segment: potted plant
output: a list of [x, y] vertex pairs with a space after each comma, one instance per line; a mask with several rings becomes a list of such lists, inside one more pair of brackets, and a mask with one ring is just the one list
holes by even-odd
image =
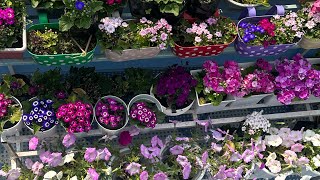
[[197, 104], [196, 109], [197, 113], [207, 113], [219, 109], [223, 109], [231, 104], [235, 101], [235, 97], [243, 97], [245, 93], [241, 88], [242, 79], [241, 75], [241, 71], [239, 65], [234, 61], [225, 61], [224, 68], [220, 68], [216, 62], [212, 61], [206, 61], [203, 65], [203, 70], [195, 70], [191, 71], [191, 74], [196, 77], [199, 83], [196, 88], [196, 94]]
[[159, 101], [154, 97], [150, 95], [146, 94], [140, 94], [131, 99], [131, 100], [128, 105], [129, 110], [128, 110], [131, 123], [136, 124], [138, 127], [143, 128], [154, 128], [158, 122], [159, 123], [164, 118], [162, 115], [162, 107]]
[[128, 110], [127, 106], [123, 100], [115, 96], [105, 96], [100, 99], [97, 102], [94, 108], [94, 117], [97, 123], [100, 130], [100, 131], [105, 132], [109, 134], [116, 134], [120, 132], [123, 128], [125, 128], [128, 123], [129, 118], [128, 117]]
[[84, 132], [85, 133], [89, 132], [92, 128], [93, 118], [93, 108], [86, 94], [82, 89], [78, 88], [79, 89], [74, 89], [73, 91], [67, 99], [60, 100], [59, 104], [55, 106], [58, 107], [56, 112], [56, 116], [68, 133], [73, 133], [77, 136], [82, 136]]
[[0, 87], [0, 92], [7, 93], [5, 94], [10, 94], [13, 96], [18, 98], [22, 100], [29, 99], [27, 98], [31, 95], [35, 95], [31, 92], [29, 94], [30, 89], [34, 87], [32, 87], [28, 86], [30, 85], [30, 81], [29, 80], [26, 76], [22, 75], [12, 75], [6, 74], [2, 76], [3, 81]]
[[244, 96], [240, 98], [236, 97], [236, 101], [232, 103], [232, 106], [246, 106], [255, 104], [259, 103], [269, 97], [273, 95], [275, 88], [275, 82], [274, 84], [275, 78], [274, 76], [271, 72], [273, 69], [272, 65], [268, 62], [263, 59], [258, 59], [255, 64], [244, 69], [242, 72], [243, 79], [241, 83], [241, 88], [244, 94]]
[[205, 20], [211, 17], [215, 12], [219, 4], [220, 0], [190, 0], [192, 1], [188, 1], [186, 7], [187, 5], [187, 12], [193, 17]]
[[275, 79], [276, 91], [277, 100], [281, 103], [287, 105], [296, 100], [306, 100], [310, 98], [313, 94], [316, 98], [320, 96], [319, 86], [320, 87], [318, 75], [320, 72], [312, 68], [310, 62], [299, 54], [298, 54], [293, 57], [293, 61], [289, 61], [288, 59], [278, 60], [276, 61], [275, 68], [278, 74]]
[[179, 57], [182, 58], [196, 57], [218, 55], [227, 47], [233, 42], [236, 36], [236, 26], [230, 18], [220, 17], [211, 17], [204, 21], [198, 20], [193, 24], [186, 20], [182, 20], [176, 28], [175, 31], [173, 53]]
[[[249, 16], [240, 20], [238, 24], [238, 37], [235, 43], [235, 48], [237, 52], [241, 55], [253, 57], [254, 56], [258, 56], [277, 55], [286, 51], [291, 47], [295, 45], [301, 38], [303, 34], [302, 28], [294, 24], [303, 23], [301, 18], [297, 16], [296, 12], [289, 12], [285, 14], [284, 7], [280, 6], [273, 6], [267, 14], [267, 15], [256, 17], [255, 11], [250, 11]], [[274, 13], [275, 10], [277, 15], [268, 15]]]
[[185, 8], [186, 3], [184, 1], [180, 0], [173, 0], [165, 1], [161, 0], [157, 1], [153, 0], [129, 0], [129, 4], [130, 10], [132, 15], [137, 17], [139, 18], [146, 17], [151, 19], [152, 18], [160, 19], [163, 18], [167, 20], [171, 24], [175, 24], [178, 20]]
[[150, 86], [152, 85], [154, 80], [152, 70], [148, 69], [136, 68], [127, 68], [129, 69], [125, 69], [124, 74], [125, 79], [128, 84], [128, 91], [127, 96], [131, 97], [130, 99], [135, 96], [141, 94], [148, 94], [150, 90]]
[[53, 65], [63, 65], [80, 64], [90, 62], [93, 58], [96, 42], [95, 37], [88, 31], [85, 32], [80, 30], [71, 32], [63, 32], [59, 31], [59, 25], [56, 23], [44, 23], [31, 26], [28, 30], [28, 41], [30, 42], [28, 45], [28, 52], [37, 63], [48, 66]]
[[27, 128], [33, 133], [40, 136], [50, 136], [54, 134], [55, 132], [56, 126], [59, 122], [56, 117], [53, 106], [54, 102], [50, 99], [39, 99], [35, 97], [36, 98], [31, 98], [29, 101], [23, 102], [24, 113], [22, 117], [22, 119]]
[[123, 61], [137, 59], [150, 58], [157, 55], [160, 51], [166, 49], [170, 41], [172, 26], [168, 24], [165, 19], [161, 19], [156, 22], [155, 23], [145, 18], [141, 18], [139, 22], [133, 21], [124, 21], [120, 18], [110, 17], [102, 18], [99, 25], [99, 44], [102, 45], [105, 50], [106, 57], [110, 60], [118, 62]]
[[232, 6], [230, 7], [239, 8], [256, 7], [261, 5], [266, 6], [270, 6], [270, 3], [269, 5], [268, 0], [227, 0], [227, 2]]
[[198, 83], [196, 79], [186, 71], [184, 67], [178, 66], [173, 66], [169, 68], [163, 73], [158, 75], [157, 79], [155, 83], [151, 88], [150, 93], [153, 96], [158, 99], [161, 104], [164, 114], [171, 116], [177, 116], [186, 113], [192, 106], [194, 102], [194, 95], [192, 91], [194, 87], [196, 87], [197, 83]]
[[303, 26], [304, 36], [303, 34], [301, 41], [297, 44], [301, 47], [305, 49], [315, 49], [320, 48], [320, 23], [319, 19], [320, 13], [319, 6], [320, 8], [320, 1], [318, 0], [318, 1], [306, 3], [304, 8], [299, 10], [298, 11], [298, 16], [304, 19]]
[[26, 30], [26, 7], [24, 1], [19, 1], [5, 0], [0, 2], [0, 11], [2, 15], [1, 19], [0, 34], [1, 39], [0, 42], [0, 59], [23, 59], [23, 53], [27, 47]]
[[3, 135], [13, 135], [17, 132], [21, 130], [23, 122], [21, 121], [21, 117], [23, 112], [22, 109], [22, 105], [18, 99], [13, 96], [9, 95], [8, 97], [1, 89], [0, 98], [0, 110], [1, 108], [0, 117], [0, 133]]

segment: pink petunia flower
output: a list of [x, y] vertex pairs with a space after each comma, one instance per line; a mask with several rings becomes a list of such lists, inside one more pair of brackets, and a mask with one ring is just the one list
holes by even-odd
[[175, 155], [179, 155], [183, 154], [184, 148], [183, 147], [179, 145], [176, 145], [170, 148], [170, 150], [171, 154]]
[[127, 169], [125, 169], [128, 174], [130, 174], [130, 176], [135, 175], [133, 174], [137, 174], [141, 171], [140, 170], [141, 165], [138, 163], [133, 162], [129, 164], [126, 168]]
[[85, 153], [84, 157], [86, 161], [90, 163], [96, 160], [98, 154], [96, 150], [96, 148], [87, 148], [85, 152]]
[[140, 180], [148, 180], [148, 178], [149, 176], [147, 171], [144, 171], [140, 173]]
[[37, 137], [32, 137], [29, 141], [29, 150], [36, 150], [37, 146], [38, 146], [39, 140]]
[[153, 180], [169, 180], [166, 174], [162, 172], [158, 172], [160, 173], [155, 174], [153, 178]]
[[48, 162], [49, 165], [53, 167], [55, 167], [62, 163], [63, 162], [62, 157], [62, 153], [52, 153], [50, 156], [51, 158]]
[[99, 180], [99, 175], [96, 171], [95, 169], [91, 168], [89, 168], [87, 173], [89, 176], [91, 180]]
[[68, 148], [74, 144], [76, 140], [76, 137], [73, 133], [69, 133], [65, 135], [62, 142], [65, 147]]

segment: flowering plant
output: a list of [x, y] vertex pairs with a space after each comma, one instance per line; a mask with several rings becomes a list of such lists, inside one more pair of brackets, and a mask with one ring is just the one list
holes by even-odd
[[241, 90], [242, 82], [242, 78], [240, 68], [235, 61], [226, 61], [224, 65], [224, 69], [220, 69], [217, 63], [213, 61], [206, 61], [203, 65], [203, 71], [197, 74], [197, 80], [200, 82], [196, 88], [196, 90], [200, 97], [200, 103], [203, 104], [210, 101], [214, 105], [219, 105], [226, 95], [229, 94], [240, 97], [244, 96], [246, 94]]
[[195, 80], [193, 76], [184, 69], [186, 68], [179, 66], [172, 66], [162, 74], [160, 76], [157, 80], [156, 84], [154, 88], [154, 93], [156, 96], [165, 107], [169, 107], [174, 110], [177, 109], [187, 107], [191, 103], [193, 99], [192, 97], [193, 93], [191, 92], [193, 88], [197, 85], [197, 80]]
[[304, 21], [302, 22], [303, 30], [305, 34], [308, 38], [320, 39], [320, 1], [318, 0], [318, 1], [307, 3], [306, 2], [305, 7], [297, 11], [299, 17], [301, 17]]
[[11, 127], [18, 123], [21, 119], [22, 113], [22, 107], [16, 102], [9, 97], [2, 93], [0, 93], [0, 132], [4, 131], [3, 130]]
[[1, 36], [0, 45], [0, 49], [22, 47], [22, 35], [24, 23], [24, 19], [26, 14], [26, 10], [25, 3], [26, 2], [22, 1], [5, 0], [0, 2], [0, 38]]
[[150, 2], [158, 5], [161, 13], [172, 14], [175, 16], [179, 16], [179, 14], [183, 8], [185, 3], [183, 0], [151, 0], [144, 0], [142, 1], [149, 2]]
[[126, 114], [127, 110], [126, 110], [124, 105], [116, 99], [111, 97], [104, 97], [97, 102], [95, 109], [95, 115], [100, 125], [104, 126], [105, 128], [114, 130], [119, 129], [125, 126], [126, 124]]
[[100, 33], [99, 43], [106, 49], [116, 50], [135, 49], [149, 47], [158, 47], [162, 50], [165, 49], [170, 42], [171, 38], [170, 39], [172, 28], [165, 19], [161, 19], [156, 22], [153, 22], [145, 18], [141, 18], [139, 22], [131, 21], [124, 21], [120, 18], [114, 18], [106, 17], [101, 20], [99, 25]]
[[39, 100], [36, 99], [32, 101], [32, 106], [30, 111], [30, 109], [26, 110], [27, 107], [24, 107], [24, 113], [22, 117], [22, 119], [27, 126], [33, 129], [35, 134], [38, 130], [42, 131], [45, 131], [50, 129], [59, 123], [59, 122], [56, 118], [53, 107], [54, 102], [50, 99], [47, 99]]
[[59, 27], [61, 31], [69, 31], [72, 27], [82, 29], [89, 29], [94, 22], [94, 17], [96, 13], [103, 9], [103, 4], [104, 2], [97, 0], [74, 0], [66, 1], [64, 0], [65, 9], [65, 13], [59, 20]]
[[270, 18], [262, 18], [259, 22], [255, 23], [247, 22], [241, 22], [239, 25], [239, 34], [244, 43], [251, 45], [257, 46], [262, 45], [266, 47], [270, 45], [283, 44], [291, 44], [297, 42], [300, 37], [304, 34], [302, 30], [302, 19], [294, 12], [290, 12], [283, 16], [276, 15]]
[[4, 93], [5, 94], [11, 94], [12, 96], [19, 97], [28, 95], [29, 87], [29, 85], [21, 78], [16, 78], [15, 76], [9, 75], [3, 75], [3, 83], [0, 87], [0, 92]]
[[157, 123], [157, 117], [155, 113], [152, 109], [152, 105], [149, 104], [144, 102], [138, 102], [134, 104], [133, 105], [130, 110], [130, 116], [134, 122], [140, 126], [151, 128], [154, 128]]
[[178, 25], [176, 29], [176, 33], [174, 41], [178, 44], [184, 46], [202, 46], [222, 44], [228, 44], [232, 42], [236, 34], [236, 29], [235, 25], [231, 19], [220, 16], [218, 17], [211, 17], [204, 21], [197, 21], [192, 24], [185, 20], [180, 21], [182, 22]]
[[271, 64], [263, 59], [258, 59], [255, 65], [247, 68], [245, 69], [243, 74], [245, 75], [243, 79], [242, 85], [246, 95], [258, 94], [265, 93], [273, 93], [275, 88], [275, 84], [274, 83], [275, 78], [271, 73], [271, 72], [273, 68]]
[[311, 94], [319, 98], [320, 94], [319, 89], [320, 85], [319, 78], [320, 72], [316, 70], [312, 69], [310, 62], [309, 62], [299, 54], [298, 54], [293, 57], [293, 61], [289, 61], [288, 59], [280, 60], [276, 60], [276, 69], [279, 74], [275, 79], [275, 83], [277, 92], [277, 97], [278, 101], [284, 104], [290, 104], [293, 100], [298, 99], [304, 100], [308, 99]]

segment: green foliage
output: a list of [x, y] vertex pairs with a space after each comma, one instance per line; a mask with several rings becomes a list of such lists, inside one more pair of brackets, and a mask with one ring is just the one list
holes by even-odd
[[61, 8], [63, 7], [63, 3], [62, 0], [31, 0], [31, 4], [33, 8], [46, 9], [54, 9]]
[[39, 69], [33, 73], [31, 80], [31, 84], [38, 88], [38, 98], [46, 98], [53, 99], [53, 98], [57, 92], [66, 90], [65, 89], [65, 85], [63, 83], [63, 76], [62, 76], [59, 68], [55, 68], [55, 69], [47, 71], [43, 73], [41, 73]]
[[103, 1], [95, 0], [84, 0], [80, 1], [85, 4], [83, 9], [82, 10], [78, 10], [75, 6], [75, 4], [77, 0], [63, 0], [63, 2], [65, 6], [65, 13], [59, 20], [60, 31], [68, 31], [72, 28], [87, 29], [89, 29], [94, 22], [94, 17], [98, 12], [99, 11], [103, 9]]
[[[12, 104], [8, 106], [7, 111], [8, 109], [7, 115], [2, 118], [0, 118], [0, 131], [1, 133], [6, 125], [6, 128], [9, 128], [13, 126], [20, 121], [22, 115], [22, 111], [21, 106], [12, 99]], [[11, 97], [10, 96], [6, 96], [7, 99]]]
[[128, 92], [134, 95], [143, 94], [149, 94], [150, 88], [152, 85], [154, 81], [153, 75], [151, 70], [144, 69], [138, 68], [130, 68], [125, 70], [125, 78], [128, 82]]
[[69, 73], [66, 77], [66, 79], [65, 84], [66, 88], [69, 92], [76, 88], [80, 88], [84, 90], [91, 99], [91, 101], [95, 102], [101, 97], [106, 95], [110, 95], [114, 87], [113, 88], [112, 80], [104, 75], [96, 72], [94, 67], [83, 67], [79, 68], [75, 67], [71, 67], [69, 71]]
[[163, 13], [174, 14], [174, 16], [178, 16], [184, 5], [184, 1], [182, 0], [145, 0], [145, 2], [153, 2], [157, 4], [158, 4], [159, 8], [160, 8], [160, 12]]
[[14, 76], [7, 74], [5, 75], [3, 75], [3, 83], [0, 87], [0, 92], [5, 94], [7, 95], [11, 95], [19, 98], [19, 97], [27, 95], [28, 93], [29, 86], [24, 82], [24, 80], [19, 78], [15, 78]]
[[[183, 19], [180, 21], [178, 26], [176, 26], [175, 31], [174, 42], [182, 46], [204, 46], [211, 45], [224, 44], [228, 44], [232, 42], [234, 38], [237, 34], [236, 27], [233, 21], [229, 18], [226, 18], [221, 16], [217, 18], [212, 17], [217, 20], [216, 24], [209, 25], [207, 22], [207, 28], [206, 28], [212, 36], [212, 38], [208, 40], [208, 36], [206, 34], [198, 35], [195, 33], [187, 33], [187, 28], [192, 28], [192, 24], [186, 20]], [[221, 32], [222, 36], [223, 37], [218, 37], [214, 34], [217, 32]], [[195, 38], [200, 36], [201, 40], [202, 41], [196, 43]], [[199, 24], [204, 23], [206, 23], [202, 21], [198, 20], [195, 22], [199, 27]]]
[[267, 2], [270, 0], [234, 0], [240, 3], [247, 4], [254, 4], [266, 6], [270, 6], [271, 5]]
[[3, 9], [9, 7], [11, 7], [14, 11], [15, 17], [15, 21], [13, 25], [0, 25], [0, 50], [6, 48], [18, 47], [22, 47], [22, 45], [23, 44], [19, 45], [14, 44], [19, 41], [22, 43], [22, 36], [24, 22], [24, 18], [26, 15], [26, 8], [25, 3], [24, 1], [12, 0], [3, 0], [1, 1], [0, 2], [0, 8]]

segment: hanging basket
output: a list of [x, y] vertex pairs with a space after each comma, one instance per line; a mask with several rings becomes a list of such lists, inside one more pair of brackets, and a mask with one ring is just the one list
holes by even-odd
[[22, 34], [22, 47], [16, 48], [6, 48], [2, 50], [0, 50], [0, 59], [23, 59], [23, 56], [24, 52], [27, 48], [27, 43], [26, 22], [26, 18], [24, 18], [24, 22]]
[[316, 49], [320, 48], [320, 39], [312, 39], [305, 36], [303, 36], [301, 40], [298, 43], [299, 46], [304, 49]]
[[149, 48], [133, 49], [128, 49], [120, 51], [115, 51], [107, 49], [105, 52], [106, 58], [111, 61], [118, 62], [128, 61], [131, 60], [144, 59], [151, 58], [156, 56], [160, 53], [161, 49], [160, 51], [159, 47], [147, 47]]
[[[248, 44], [244, 43], [238, 30], [238, 36], [235, 42], [234, 46], [237, 53], [244, 56], [255, 57], [266, 56], [277, 55], [285, 52], [292, 47], [296, 45], [296, 43], [288, 44], [271, 45], [266, 47], [262, 46], [263, 45], [256, 46], [246, 45]], [[240, 15], [239, 19], [241, 19], [238, 23], [238, 27], [237, 27], [239, 30], [239, 24], [243, 22], [247, 22], [254, 23], [259, 22], [261, 19], [274, 17], [270, 14], [274, 14], [276, 12], [277, 15], [283, 16], [285, 12], [285, 10], [283, 6], [275, 5], [277, 6], [272, 7], [267, 13], [267, 15], [261, 16], [256, 16], [256, 10], [254, 7], [248, 8]], [[249, 17], [244, 17], [247, 16]]]

